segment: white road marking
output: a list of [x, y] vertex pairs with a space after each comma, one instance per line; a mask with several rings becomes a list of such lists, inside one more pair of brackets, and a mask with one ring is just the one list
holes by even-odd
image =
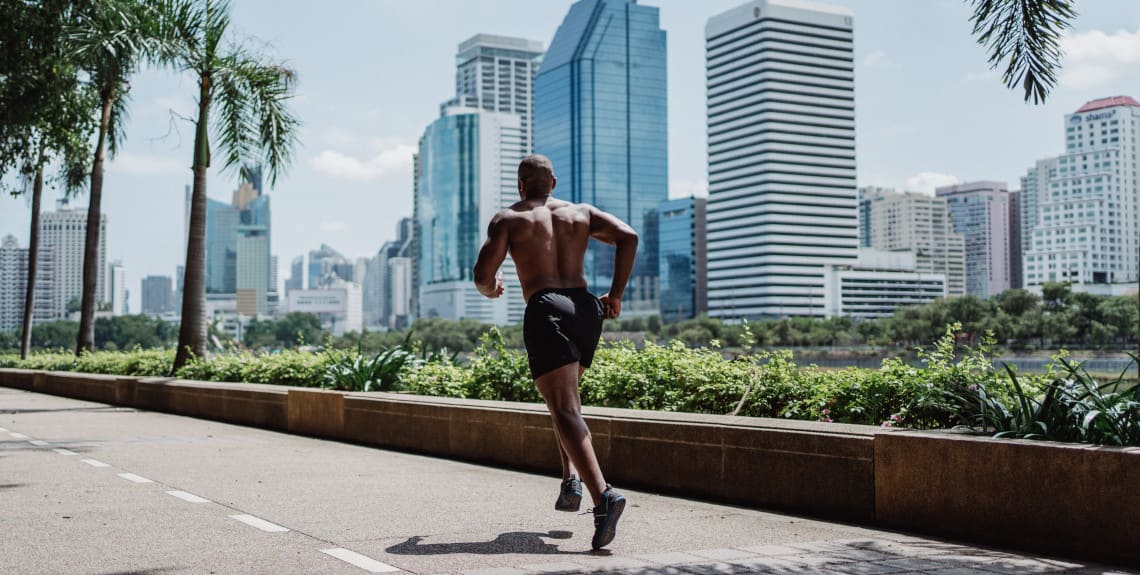
[[100, 467], [98, 468], [107, 467], [112, 467], [108, 464], [94, 459], [82, 459], [81, 461], [85, 463], [94, 467]]
[[254, 516], [246, 514], [239, 514], [235, 515], [229, 515], [229, 517], [251, 526], [267, 532], [288, 532], [289, 529], [272, 523]]
[[12, 438], [24, 440], [22, 439], [28, 439], [27, 435], [15, 432], [9, 432], [9, 434]]
[[188, 502], [195, 503], [211, 503], [211, 501], [193, 494], [183, 491], [174, 490], [172, 491], [166, 491], [166, 493]]
[[401, 571], [400, 569], [378, 561], [350, 550], [342, 548], [323, 549], [321, 552], [351, 564], [372, 573], [384, 573]]
[[131, 473], [119, 473], [118, 476], [129, 481], [136, 483], [153, 483], [153, 481], [147, 478]]
[[56, 448], [52, 450], [58, 454], [65, 455], [77, 455], [77, 453], [73, 451], [63, 448]]
[[7, 433], [9, 430], [5, 428], [0, 427], [0, 433]]
[[43, 447], [44, 446], [48, 446], [49, 444], [48, 442], [41, 440], [29, 440], [30, 444]]

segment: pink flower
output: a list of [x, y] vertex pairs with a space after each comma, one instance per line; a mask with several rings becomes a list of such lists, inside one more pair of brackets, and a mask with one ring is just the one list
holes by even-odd
[[892, 427], [893, 425], [894, 424], [890, 421], [885, 421], [880, 425], [883, 427]]

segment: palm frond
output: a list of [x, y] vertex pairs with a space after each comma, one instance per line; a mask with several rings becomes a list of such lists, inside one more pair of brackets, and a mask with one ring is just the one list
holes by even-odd
[[1032, 99], [1035, 104], [1043, 103], [1056, 83], [1056, 72], [1059, 68], [1063, 54], [1060, 45], [1061, 38], [1077, 15], [1073, 0], [970, 0], [974, 11], [971, 21], [974, 25], [973, 32], [979, 43], [987, 47], [992, 70], [1005, 63], [1003, 81], [1008, 88], [1023, 87], [1025, 101]]
[[278, 175], [290, 164], [300, 122], [288, 108], [288, 101], [293, 97], [296, 78], [295, 72], [264, 57], [235, 48], [220, 63], [215, 72], [218, 99], [221, 109], [219, 116], [220, 142], [226, 153], [226, 168], [239, 168], [246, 164], [264, 164], [267, 168], [270, 185], [274, 184]]

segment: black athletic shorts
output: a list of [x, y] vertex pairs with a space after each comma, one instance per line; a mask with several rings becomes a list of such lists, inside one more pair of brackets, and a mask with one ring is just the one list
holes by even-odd
[[568, 364], [577, 362], [583, 367], [590, 367], [602, 330], [604, 314], [602, 303], [585, 288], [568, 288], [564, 289], [548, 289], [537, 292], [529, 299], [524, 316], [524, 341], [528, 353], [531, 375], [536, 378]]

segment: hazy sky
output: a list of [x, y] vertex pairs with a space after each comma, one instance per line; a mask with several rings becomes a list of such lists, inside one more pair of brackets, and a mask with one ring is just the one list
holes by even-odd
[[[454, 60], [457, 44], [476, 33], [520, 36], [548, 43], [572, 2], [565, 0], [329, 0], [322, 2], [233, 1], [234, 31], [258, 39], [299, 72], [300, 84], [294, 108], [304, 123], [295, 163], [272, 190], [273, 252], [280, 257], [280, 282], [287, 277], [289, 260], [325, 242], [350, 257], [369, 256], [395, 234], [395, 222], [412, 211], [411, 157], [423, 128], [438, 116], [438, 104], [454, 94]], [[1063, 116], [1093, 98], [1122, 94], [1140, 98], [1140, 3], [1135, 0], [1084, 0], [1075, 29], [1066, 40], [1067, 55], [1060, 85], [1046, 106], [1031, 106], [1001, 84], [998, 72], [988, 70], [984, 50], [971, 40], [968, 7], [964, 0], [833, 0], [855, 10], [858, 183], [921, 189], [958, 180], [997, 179], [1017, 187], [1017, 179], [1036, 160], [1063, 151]], [[177, 114], [190, 115], [196, 86], [192, 78], [164, 72], [144, 72], [134, 78], [128, 140], [106, 174], [104, 210], [108, 215], [108, 258], [124, 260], [133, 310], [139, 310], [139, 279], [150, 274], [171, 275], [183, 258], [183, 188], [191, 182], [192, 130]], [[661, 24], [668, 34], [670, 194], [675, 197], [705, 190], [704, 23], [710, 16], [742, 3], [738, 0], [642, 0], [661, 9]], [[26, 246], [28, 209], [25, 199], [0, 198], [0, 235], [13, 234]], [[212, 172], [208, 191], [212, 197], [229, 200], [237, 174]], [[45, 194], [45, 207], [51, 209], [55, 191]]]

